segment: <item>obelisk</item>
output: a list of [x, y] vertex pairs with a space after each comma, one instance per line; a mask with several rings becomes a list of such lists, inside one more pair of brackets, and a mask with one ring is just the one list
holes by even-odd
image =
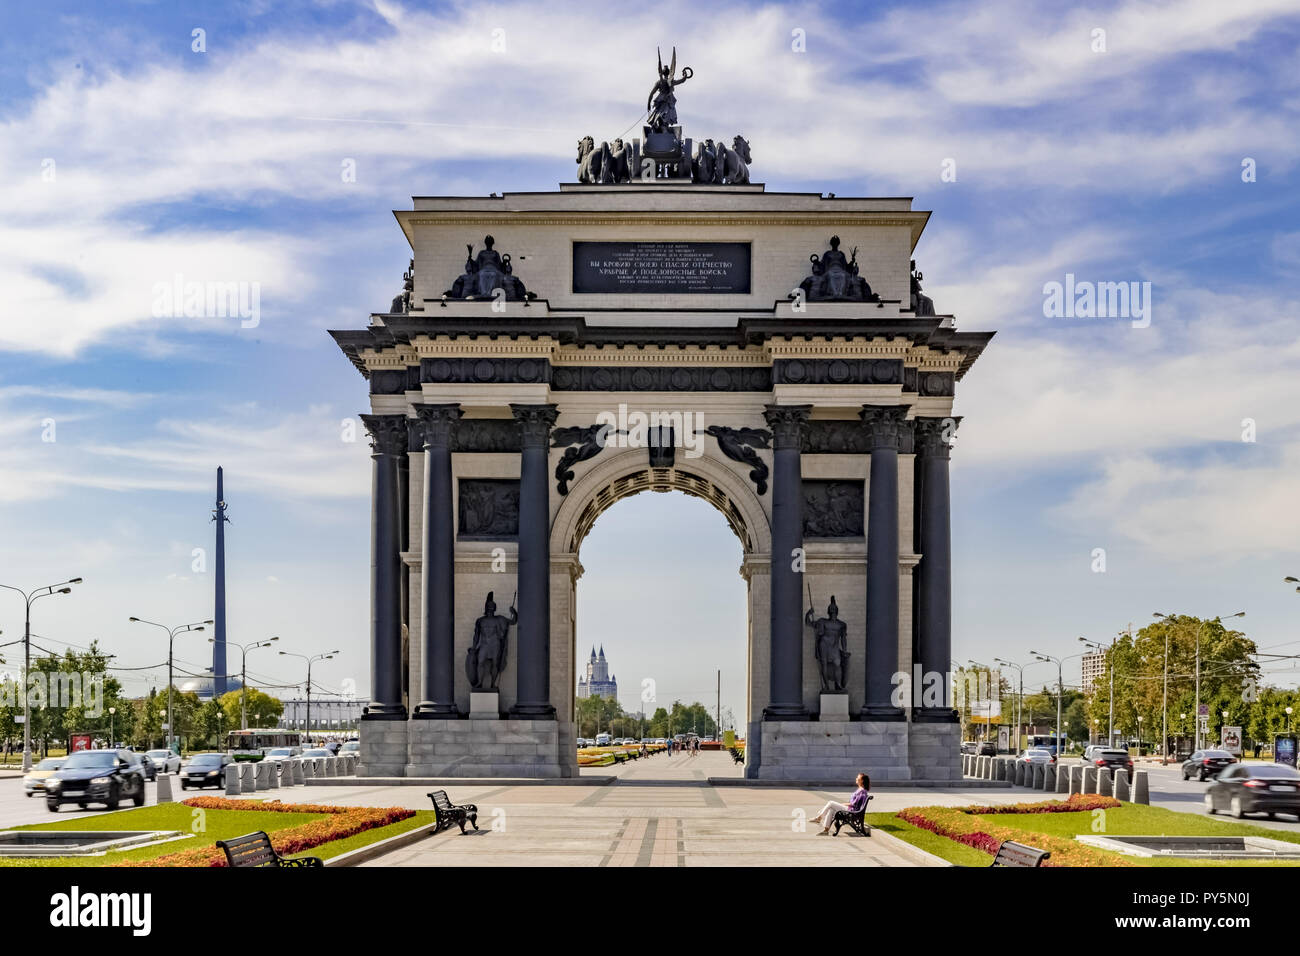
[[228, 522], [223, 491], [223, 468], [217, 467], [217, 485], [216, 506], [213, 512], [213, 519], [216, 523], [215, 583], [214, 635], [212, 667], [214, 698], [219, 698], [226, 693], [227, 687], [225, 580], [225, 555], [224, 524]]

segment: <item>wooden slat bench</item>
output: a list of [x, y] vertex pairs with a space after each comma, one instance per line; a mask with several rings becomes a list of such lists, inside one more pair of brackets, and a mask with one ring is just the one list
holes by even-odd
[[259, 831], [254, 833], [228, 840], [216, 841], [216, 845], [225, 852], [229, 868], [257, 867], [323, 867], [322, 859], [314, 857], [285, 858], [276, 853], [266, 832]]
[[861, 811], [836, 811], [833, 820], [835, 830], [833, 835], [838, 836], [841, 828], [846, 825], [861, 835], [868, 837], [872, 835], [870, 825], [865, 823], [865, 814], [873, 795], [868, 794], [866, 803]]
[[466, 834], [465, 827], [467, 822], [471, 824], [475, 830], [479, 829], [477, 825], [477, 806], [472, 804], [460, 805], [452, 805], [446, 790], [437, 790], [426, 794], [432, 800], [436, 813], [436, 821], [435, 834], [449, 828], [454, 824], [458, 824], [462, 834]]
[[1004, 841], [1000, 846], [991, 866], [1018, 867], [1041, 867], [1044, 861], [1050, 857], [1050, 852], [1012, 841]]

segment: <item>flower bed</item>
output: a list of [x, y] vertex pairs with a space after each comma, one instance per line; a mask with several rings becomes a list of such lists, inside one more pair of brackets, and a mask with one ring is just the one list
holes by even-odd
[[995, 856], [1004, 841], [1025, 842], [1028, 838], [1035, 847], [1049, 851], [1051, 855], [1044, 866], [1132, 866], [1131, 862], [1115, 854], [1108, 853], [1048, 834], [1033, 834], [1031, 838], [1012, 828], [976, 818], [984, 813], [1008, 815], [1033, 813], [1078, 812], [1116, 808], [1121, 804], [1112, 798], [1080, 795], [1073, 795], [1067, 801], [1048, 801], [1037, 804], [1018, 804], [1001, 807], [925, 807], [905, 809], [898, 814], [899, 818], [915, 826]]
[[[246, 800], [229, 800], [212, 797], [196, 797], [181, 803], [197, 809], [245, 811], [315, 813], [328, 815], [324, 818], [270, 833], [273, 849], [282, 856], [295, 854], [369, 830], [383, 827], [415, 816], [416, 811], [403, 808], [342, 807], [329, 805], [268, 803]], [[141, 861], [123, 862], [119, 866], [172, 866], [221, 867], [227, 866], [224, 851], [215, 846], [197, 848]]]

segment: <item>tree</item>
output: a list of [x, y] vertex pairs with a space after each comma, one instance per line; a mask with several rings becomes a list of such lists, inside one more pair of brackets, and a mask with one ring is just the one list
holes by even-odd
[[[255, 688], [249, 687], [246, 691], [248, 723], [250, 728], [275, 726], [283, 713], [283, 702]], [[241, 728], [243, 691], [236, 690], [225, 693], [220, 699], [220, 706], [224, 716], [224, 728], [227, 732]]]

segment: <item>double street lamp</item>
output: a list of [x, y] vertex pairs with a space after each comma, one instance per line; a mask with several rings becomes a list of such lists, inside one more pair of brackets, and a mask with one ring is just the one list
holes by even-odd
[[1058, 679], [1057, 710], [1055, 736], [1055, 751], [1058, 761], [1063, 754], [1063, 742], [1061, 734], [1061, 717], [1063, 686], [1063, 671], [1061, 658], [1038, 652], [1030, 651], [1039, 662], [1055, 662], [1058, 668]]
[[332, 659], [334, 655], [340, 653], [337, 649], [329, 652], [310, 656], [296, 653], [280, 651], [280, 656], [293, 656], [307, 661], [306, 710], [306, 732], [310, 740], [311, 728], [310, 716], [311, 706], [311, 689], [312, 685], [311, 670], [312, 665], [315, 661]]
[[[247, 684], [246, 661], [248, 651], [259, 648], [268, 647], [280, 639], [277, 635], [267, 640], [251, 643], [247, 645], [232, 644], [241, 650], [241, 730], [248, 730], [247, 713]], [[215, 639], [210, 638], [208, 643], [215, 643]]]
[[1016, 741], [1013, 749], [1017, 754], [1022, 750], [1022, 725], [1023, 681], [1023, 666], [1000, 658], [994, 657], [994, 662], [1004, 666], [1017, 668], [1018, 674], [1018, 685], [1016, 719]]
[[0, 585], [2, 589], [12, 590], [22, 595], [25, 602], [24, 661], [22, 693], [24, 704], [24, 738], [22, 767], [24, 772], [30, 771], [31, 767], [30, 704], [27, 683], [29, 678], [30, 668], [31, 631], [30, 627], [31, 607], [35, 600], [55, 594], [67, 594], [71, 592], [69, 585], [82, 583], [82, 578], [76, 577], [67, 581], [35, 589], [30, 592], [25, 592], [15, 586]]
[[[1208, 620], [1204, 620], [1198, 625], [1195, 650], [1195, 711], [1196, 725], [1194, 750], [1201, 749], [1200, 678], [1200, 650], [1204, 628], [1209, 624], [1214, 623], [1222, 624], [1224, 618], [1232, 619], [1245, 617], [1245, 610], [1227, 615], [1220, 615]], [[1174, 621], [1175, 615], [1159, 612], [1155, 612], [1153, 616], [1169, 623]]]
[[181, 625], [170, 628], [166, 625], [132, 616], [128, 622], [143, 623], [163, 629], [169, 635], [168, 656], [168, 694], [166, 714], [166, 728], [165, 743], [168, 750], [171, 746], [171, 738], [174, 732], [173, 719], [173, 655], [174, 639], [177, 634], [192, 631], [204, 631], [204, 625], [213, 625], [213, 620]]

